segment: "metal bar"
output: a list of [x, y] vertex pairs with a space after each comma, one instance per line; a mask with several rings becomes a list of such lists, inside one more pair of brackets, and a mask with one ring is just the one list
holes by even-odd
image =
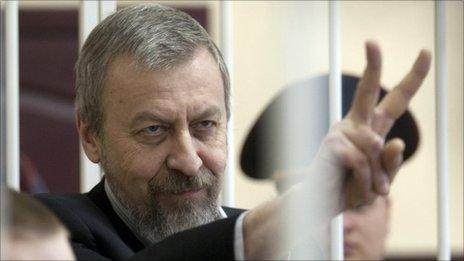
[[[340, 29], [339, 8], [339, 1], [329, 1], [329, 65], [330, 69], [329, 80], [329, 101], [330, 123], [331, 125], [338, 121], [340, 121], [342, 117], [342, 102], [341, 79]], [[343, 260], [344, 256], [343, 245], [343, 214], [340, 214], [331, 221], [331, 236], [330, 253], [331, 260]]]
[[98, 1], [99, 5], [99, 21], [101, 21], [105, 19], [105, 18], [113, 13], [117, 10], [117, 2], [112, 0], [100, 0]]
[[449, 206], [448, 183], [448, 132], [447, 134], [448, 119], [446, 107], [447, 102], [446, 59], [446, 28], [445, 1], [435, 1], [435, 52], [436, 60], [435, 65], [436, 97], [436, 138], [437, 178], [437, 191], [438, 215], [437, 219], [438, 233], [438, 260], [450, 260], [450, 246], [449, 223]]
[[[87, 1], [83, 0], [80, 2], [79, 19], [79, 43], [81, 48], [85, 40], [90, 33], [93, 28], [98, 24], [99, 20], [99, 2], [95, 1]], [[82, 147], [80, 149], [80, 191], [85, 192], [89, 191], [92, 187], [98, 183], [100, 179], [100, 170], [99, 165], [95, 164], [88, 159], [85, 154]]]
[[12, 0], [14, 1], [6, 1], [5, 27], [5, 33], [6, 39], [5, 50], [6, 66], [5, 64], [6, 80], [6, 89], [5, 91], [6, 97], [5, 101], [6, 107], [6, 175], [7, 185], [11, 188], [18, 191], [20, 190], [20, 163], [19, 128], [19, 56], [18, 15], [18, 1]]
[[222, 193], [222, 205], [233, 207], [235, 203], [235, 195], [234, 191], [235, 187], [234, 176], [234, 167], [235, 163], [234, 156], [234, 143], [233, 128], [234, 124], [233, 117], [233, 65], [233, 11], [232, 1], [220, 1], [221, 37], [221, 47], [225, 62], [228, 68], [230, 77], [230, 106], [231, 116], [228, 123], [227, 136], [227, 148], [228, 152], [227, 161], [227, 165], [224, 178], [224, 185]]
[[[79, 16], [79, 42], [81, 47], [89, 34], [98, 23], [103, 20], [109, 15], [116, 11], [117, 6], [117, 2], [112, 0], [102, 1], [104, 0], [94, 1], [86, 1], [81, 1]], [[81, 192], [87, 192], [100, 181], [100, 169], [98, 165], [89, 161], [81, 146], [80, 153], [80, 188]]]

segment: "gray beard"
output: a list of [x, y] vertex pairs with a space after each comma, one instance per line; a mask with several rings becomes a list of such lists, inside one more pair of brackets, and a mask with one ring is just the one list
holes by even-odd
[[183, 206], [176, 207], [176, 209], [165, 213], [158, 207], [154, 204], [144, 211], [132, 211], [132, 215], [134, 216], [136, 233], [144, 239], [152, 244], [154, 244], [176, 233], [212, 222], [220, 218], [221, 216], [218, 205], [215, 202], [210, 201], [200, 204], [186, 204]]
[[[116, 180], [109, 180], [115, 196], [129, 214], [133, 231], [145, 244], [154, 244], [176, 233], [192, 228], [209, 223], [221, 218], [218, 202], [219, 185], [219, 180], [210, 173], [192, 177], [188, 177], [176, 171], [172, 171], [167, 178], [161, 179], [157, 179], [153, 178], [148, 184], [149, 199], [145, 202], [130, 202], [125, 194], [121, 183]], [[158, 201], [158, 196], [162, 193], [178, 192], [190, 188], [201, 188], [205, 188], [207, 196], [200, 200], [192, 201], [183, 200], [174, 202], [168, 209], [160, 205]]]
[[[148, 191], [147, 199], [131, 199], [128, 192], [131, 189], [129, 184], [124, 184], [124, 181], [119, 179], [118, 170], [118, 164], [110, 160], [104, 152], [101, 161], [101, 166], [105, 173], [107, 180], [110, 184], [114, 195], [121, 204], [130, 218], [133, 231], [145, 244], [154, 244], [176, 233], [192, 228], [209, 223], [221, 218], [221, 213], [219, 208], [218, 199], [222, 181], [222, 175], [214, 175], [209, 169], [201, 168], [196, 176], [188, 176], [176, 170], [172, 169], [162, 175], [154, 175], [147, 185]], [[205, 197], [198, 198], [193, 201], [185, 200], [174, 200], [170, 206], [162, 206], [159, 201], [159, 196], [179, 193], [183, 191], [195, 190], [202, 189], [207, 193]]]

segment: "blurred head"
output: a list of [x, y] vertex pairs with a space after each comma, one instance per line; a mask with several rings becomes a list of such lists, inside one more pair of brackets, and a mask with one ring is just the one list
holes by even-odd
[[344, 252], [346, 260], [379, 260], [383, 259], [385, 251], [385, 244], [389, 230], [390, 206], [390, 201], [388, 197], [379, 197], [371, 204], [355, 209], [346, 210], [343, 214], [344, 222]]
[[77, 64], [77, 116], [78, 128], [85, 151], [90, 160], [101, 165], [110, 188], [118, 199], [138, 222], [136, 231], [154, 243], [176, 232], [212, 221], [220, 217], [218, 199], [226, 158], [226, 129], [229, 112], [228, 105], [228, 75], [219, 51], [201, 26], [189, 16], [182, 12], [157, 5], [141, 5], [121, 10], [106, 19], [94, 29], [84, 45]]
[[9, 191], [8, 196], [9, 215], [5, 224], [5, 228], [2, 232], [2, 240], [6, 238], [5, 245], [5, 251], [2, 251], [2, 260], [74, 260], [75, 258], [68, 240], [68, 232], [55, 215], [42, 204], [30, 196], [25, 194]]

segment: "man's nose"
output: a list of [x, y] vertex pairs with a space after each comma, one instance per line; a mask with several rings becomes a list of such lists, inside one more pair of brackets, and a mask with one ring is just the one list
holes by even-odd
[[343, 213], [343, 221], [344, 233], [348, 233], [352, 231], [354, 229], [355, 225], [355, 221], [352, 214], [348, 211], [347, 211]]
[[171, 151], [167, 159], [167, 167], [181, 172], [186, 175], [190, 176], [194, 176], [198, 174], [199, 170], [203, 163], [197, 152], [196, 145], [195, 147], [194, 141], [188, 131], [181, 133], [177, 136], [172, 144]]

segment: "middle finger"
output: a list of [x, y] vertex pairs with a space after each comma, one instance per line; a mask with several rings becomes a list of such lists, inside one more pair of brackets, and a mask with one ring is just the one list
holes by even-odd
[[354, 97], [348, 116], [350, 118], [357, 124], [370, 124], [370, 120], [374, 109], [377, 103], [380, 90], [381, 61], [381, 55], [380, 50], [377, 44], [373, 42], [366, 42], [366, 46], [367, 66], [363, 76], [359, 82]]

